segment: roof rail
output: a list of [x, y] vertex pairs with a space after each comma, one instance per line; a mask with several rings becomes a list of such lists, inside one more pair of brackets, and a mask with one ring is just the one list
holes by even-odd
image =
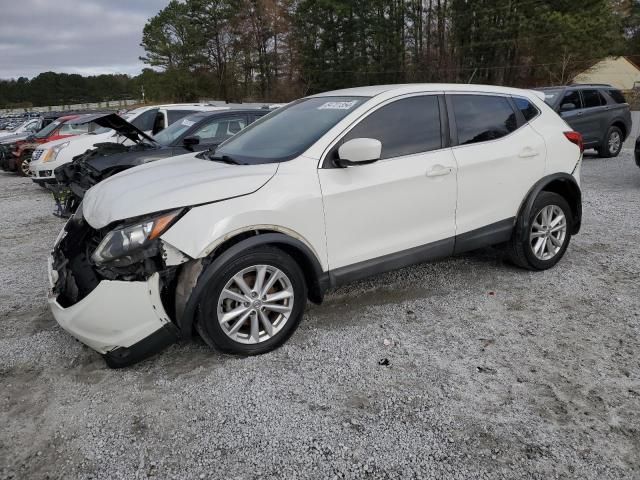
[[580, 87], [584, 86], [601, 87], [605, 87], [612, 88], [614, 87], [610, 84], [598, 83], [580, 83], [576, 84], [568, 85], [571, 87]]

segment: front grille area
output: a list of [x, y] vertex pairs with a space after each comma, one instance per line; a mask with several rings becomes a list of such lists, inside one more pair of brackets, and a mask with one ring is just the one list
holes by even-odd
[[51, 177], [52, 175], [52, 170], [44, 170], [38, 172], [40, 178], [41, 177]]
[[31, 162], [36, 161], [42, 156], [43, 152], [43, 150], [39, 150], [37, 149], [33, 151]]

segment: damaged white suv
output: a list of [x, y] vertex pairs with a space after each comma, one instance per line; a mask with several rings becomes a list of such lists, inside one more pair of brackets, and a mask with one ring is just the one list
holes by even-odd
[[355, 88], [308, 97], [273, 112], [221, 145], [215, 152], [179, 156], [134, 168], [110, 178], [89, 190], [82, 205], [58, 237], [50, 261], [50, 305], [57, 322], [72, 335], [105, 356], [109, 366], [117, 367], [136, 362], [170, 343], [198, 332], [207, 344], [221, 352], [244, 355], [262, 354], [279, 346], [293, 334], [301, 319], [307, 300], [320, 303], [326, 289], [384, 271], [493, 244], [505, 244], [515, 264], [539, 271], [555, 266], [580, 228], [582, 211], [579, 175], [582, 156], [581, 138], [532, 91], [473, 85], [422, 85], [416, 84]]

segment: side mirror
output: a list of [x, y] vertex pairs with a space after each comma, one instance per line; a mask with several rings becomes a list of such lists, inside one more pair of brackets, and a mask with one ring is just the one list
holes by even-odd
[[348, 141], [341, 146], [338, 151], [338, 159], [337, 164], [341, 167], [354, 166], [372, 163], [380, 159], [382, 152], [382, 144], [379, 140], [368, 138], [356, 138]]
[[561, 105], [560, 111], [562, 112], [575, 110], [577, 108], [575, 104], [573, 103], [565, 103]]
[[200, 138], [196, 136], [188, 136], [190, 137], [185, 137], [183, 140], [183, 145], [188, 148], [192, 148], [200, 144]]

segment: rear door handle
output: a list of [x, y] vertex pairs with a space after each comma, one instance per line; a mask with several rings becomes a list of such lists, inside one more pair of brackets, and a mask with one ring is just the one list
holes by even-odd
[[519, 157], [522, 158], [530, 158], [538, 156], [540, 153], [536, 150], [532, 148], [528, 147], [519, 152]]
[[449, 174], [453, 172], [453, 168], [448, 168], [441, 165], [436, 165], [426, 173], [427, 177], [431, 177], [429, 178], [444, 176]]

